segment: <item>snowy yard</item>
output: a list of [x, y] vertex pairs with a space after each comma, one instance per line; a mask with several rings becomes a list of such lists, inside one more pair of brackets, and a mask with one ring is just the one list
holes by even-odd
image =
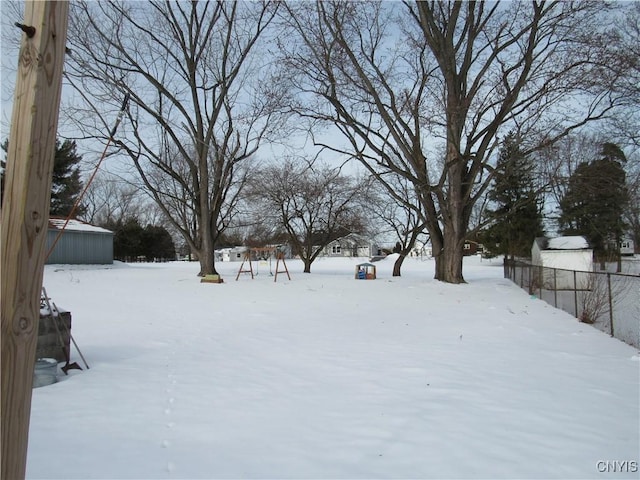
[[[103, 266], [46, 266], [45, 287], [57, 306], [72, 311], [74, 336], [91, 368], [82, 372], [72, 370], [56, 384], [34, 389], [27, 469], [28, 478], [64, 479], [261, 478], [563, 478], [638, 478], [640, 352], [529, 295], [503, 277], [501, 262], [467, 258], [464, 273], [468, 284], [455, 286], [434, 281], [432, 261], [406, 260], [401, 278], [391, 278], [392, 260], [379, 261], [377, 281], [354, 280], [355, 264], [364, 259], [320, 259], [313, 264], [311, 274], [302, 274], [302, 262], [287, 261], [292, 280], [280, 273], [276, 284], [263, 264], [255, 280], [244, 274], [235, 282], [240, 263], [218, 263], [225, 284], [199, 284], [198, 264], [185, 262]], [[74, 349], [72, 359], [82, 363]]]

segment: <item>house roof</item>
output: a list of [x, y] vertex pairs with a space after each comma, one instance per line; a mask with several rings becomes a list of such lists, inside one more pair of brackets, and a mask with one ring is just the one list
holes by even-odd
[[77, 220], [69, 220], [65, 228], [64, 226], [67, 219], [53, 217], [49, 219], [49, 229], [59, 230], [63, 229], [69, 231], [78, 231], [98, 233], [114, 233], [109, 230], [99, 227]]
[[329, 245], [344, 243], [347, 243], [353, 245], [359, 243], [368, 245], [371, 242], [365, 236], [358, 234], [354, 233], [350, 233], [345, 235], [330, 242]]

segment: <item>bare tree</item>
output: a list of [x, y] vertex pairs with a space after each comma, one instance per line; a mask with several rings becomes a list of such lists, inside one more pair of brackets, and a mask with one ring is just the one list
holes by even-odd
[[90, 223], [98, 225], [114, 224], [123, 221], [128, 218], [139, 217], [141, 209], [141, 193], [138, 188], [125, 182], [120, 178], [106, 172], [99, 172], [88, 188], [84, 197], [86, 208], [84, 219]]
[[225, 229], [245, 180], [243, 164], [254, 155], [263, 139], [279, 126], [274, 117], [275, 105], [281, 96], [274, 92], [278, 84], [269, 80], [271, 69], [259, 54], [260, 43], [277, 10], [277, 4], [270, 2], [117, 2], [82, 2], [73, 5], [70, 30], [70, 57], [67, 68], [67, 78], [78, 91], [75, 118], [88, 136], [107, 139], [113, 116], [106, 113], [110, 106], [118, 105], [126, 95], [130, 96], [130, 106], [115, 143], [131, 160], [143, 185], [200, 261], [200, 275], [215, 273], [214, 248], [216, 241]]
[[339, 169], [322, 166], [296, 163], [289, 159], [281, 164], [265, 167], [251, 182], [250, 197], [255, 204], [255, 211], [262, 221], [273, 226], [275, 231], [280, 227], [284, 229], [295, 253], [304, 261], [304, 273], [309, 273], [313, 262], [327, 245], [335, 240], [352, 233], [364, 233], [365, 223], [358, 207], [358, 197], [363, 189], [355, 179], [340, 173]]
[[535, 152], [536, 160], [536, 174], [540, 179], [543, 187], [547, 211], [545, 215], [553, 230], [557, 229], [560, 214], [559, 205], [561, 200], [566, 196], [569, 184], [569, 180], [581, 163], [596, 158], [600, 141], [594, 136], [582, 133], [577, 133], [568, 135], [554, 143]]
[[[474, 205], [481, 199], [491, 179], [494, 154], [500, 135], [512, 129], [532, 142], [531, 148], [552, 143], [574, 129], [604, 116], [623, 101], [610, 86], [622, 77], [609, 69], [603, 5], [589, 2], [519, 2], [499, 3], [422, 1], [414, 3], [364, 2], [321, 2], [289, 5], [287, 22], [299, 38], [289, 43], [281, 42], [284, 61], [292, 71], [291, 84], [300, 94], [300, 101], [291, 107], [314, 128], [319, 124], [333, 124], [344, 136], [347, 146], [323, 144], [326, 148], [353, 155], [382, 182], [389, 171], [405, 177], [415, 185], [433, 246], [437, 279], [453, 283], [463, 282], [462, 267], [463, 247]], [[432, 152], [443, 152], [428, 162]]]
[[630, 108], [614, 117], [611, 122], [611, 128], [605, 134], [608, 141], [613, 141], [622, 147], [625, 152], [628, 161], [625, 167], [630, 196], [629, 206], [625, 212], [625, 220], [630, 225], [631, 233], [637, 253], [640, 248], [640, 2], [629, 2], [623, 12], [623, 16], [612, 31], [620, 37], [618, 53], [621, 76], [624, 81], [619, 88], [627, 100]]
[[617, 69], [620, 79], [615, 86], [617, 92], [622, 95], [629, 107], [612, 118], [610, 124], [610, 131], [606, 132], [607, 138], [622, 146], [625, 150], [632, 149], [637, 151], [640, 147], [640, 2], [629, 2], [624, 4], [625, 8], [621, 11], [617, 21], [611, 30], [611, 34], [616, 38], [614, 53], [611, 63], [613, 68]]
[[[411, 252], [420, 236], [425, 233], [425, 214], [419, 210], [421, 205], [417, 198], [415, 186], [405, 178], [397, 175], [385, 178], [385, 183], [376, 181], [371, 183], [365, 194], [363, 208], [369, 218], [383, 226], [388, 234], [397, 240], [397, 246], [399, 243], [399, 255], [394, 264], [392, 276], [401, 276], [401, 268], [405, 258]], [[393, 186], [393, 194], [388, 190], [384, 186]]]

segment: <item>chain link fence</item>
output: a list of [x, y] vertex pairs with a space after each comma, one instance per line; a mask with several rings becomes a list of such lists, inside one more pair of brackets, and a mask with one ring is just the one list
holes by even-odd
[[504, 277], [509, 279], [524, 289], [553, 306], [572, 314], [582, 322], [589, 324], [634, 347], [640, 348], [640, 275], [625, 274], [602, 271], [576, 271], [545, 267], [516, 260], [505, 259], [504, 268]]

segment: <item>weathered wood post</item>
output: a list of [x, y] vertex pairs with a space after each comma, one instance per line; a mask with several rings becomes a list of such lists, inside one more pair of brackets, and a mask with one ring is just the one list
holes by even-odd
[[4, 199], [1, 214], [1, 352], [1, 479], [21, 479], [25, 478], [33, 375], [38, 326], [51, 186], [67, 29], [68, 4], [64, 1], [26, 1], [23, 23], [17, 23], [16, 34], [22, 35], [7, 156]]
[[614, 326], [613, 305], [612, 292], [611, 277], [611, 273], [607, 273], [607, 281], [608, 303], [609, 312], [610, 328], [610, 332], [611, 338], [615, 336]]

